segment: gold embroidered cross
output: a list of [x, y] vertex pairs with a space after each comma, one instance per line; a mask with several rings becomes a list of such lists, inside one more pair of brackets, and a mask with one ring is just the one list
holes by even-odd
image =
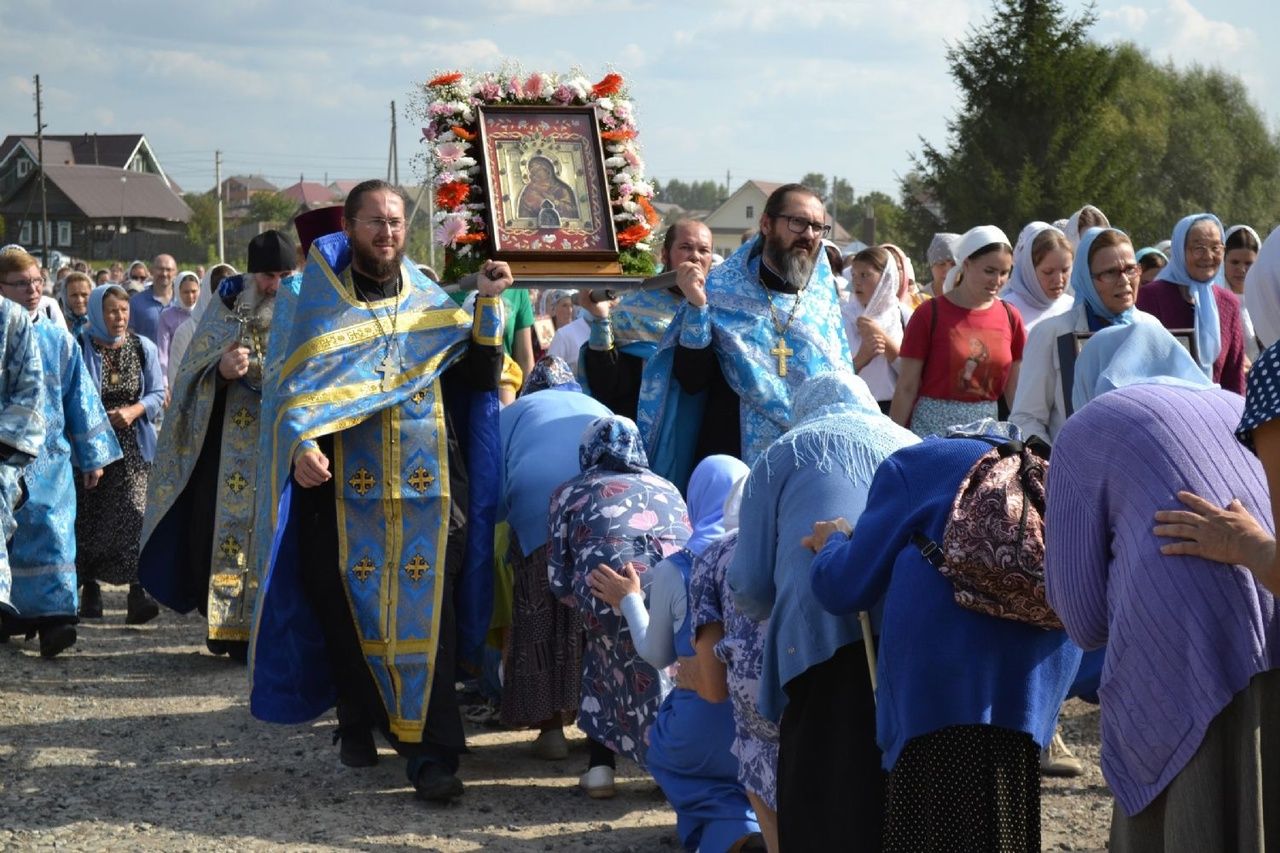
[[416, 582], [421, 580], [425, 573], [430, 567], [428, 562], [423, 558], [421, 554], [415, 554], [411, 561], [405, 565], [405, 571], [412, 580]]
[[425, 492], [435, 481], [434, 477], [424, 466], [418, 466], [408, 479], [408, 483], [415, 489], [420, 492]]
[[362, 497], [368, 493], [377, 483], [368, 470], [361, 466], [355, 473], [348, 482], [351, 487]]
[[229, 489], [234, 493], [238, 495], [250, 484], [237, 470], [232, 476], [227, 479], [226, 484]]
[[234, 424], [241, 429], [247, 429], [254, 421], [254, 417], [245, 407], [241, 407], [235, 414], [232, 419]]
[[794, 354], [794, 350], [788, 347], [784, 338], [780, 338], [777, 344], [769, 351], [771, 355], [775, 356], [778, 362], [777, 369], [777, 373], [779, 377], [787, 377], [787, 364], [786, 360], [790, 355]]
[[352, 569], [352, 573], [362, 582], [366, 581], [376, 569], [375, 564], [367, 556], [356, 563]]
[[231, 559], [237, 557], [241, 552], [241, 545], [234, 536], [228, 535], [224, 539], [220, 545], [219, 550], [226, 558]]

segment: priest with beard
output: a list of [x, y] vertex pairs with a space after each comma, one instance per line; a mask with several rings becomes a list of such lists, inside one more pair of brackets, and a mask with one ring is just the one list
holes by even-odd
[[479, 271], [474, 310], [460, 307], [404, 257], [406, 226], [404, 197], [386, 181], [367, 181], [353, 188], [343, 206], [343, 230], [313, 242], [304, 272], [281, 286], [267, 359], [262, 415], [256, 546], [263, 573], [251, 638], [251, 713], [264, 721], [295, 725], [315, 719], [336, 705], [341, 761], [350, 767], [377, 763], [374, 728], [407, 760], [407, 775], [421, 800], [450, 801], [464, 791], [457, 774], [465, 742], [455, 688], [456, 664], [478, 661], [493, 607], [493, 528], [501, 477], [497, 390], [503, 361], [502, 291], [513, 283], [508, 265], [488, 260]]
[[256, 475], [265, 353], [280, 281], [293, 272], [297, 254], [293, 242], [282, 232], [271, 229], [253, 238], [248, 245], [248, 273], [225, 278], [200, 320], [170, 389], [172, 397], [149, 481], [139, 572], [140, 580], [158, 601], [183, 614], [195, 608], [207, 618], [207, 649], [242, 663], [247, 660], [251, 618], [259, 580], [258, 567], [254, 564]]
[[792, 426], [792, 401], [796, 390], [812, 377], [831, 371], [852, 371], [852, 360], [841, 318], [836, 280], [822, 249], [822, 237], [829, 232], [821, 198], [801, 184], [785, 184], [770, 194], [759, 222], [759, 234], [701, 280], [693, 276], [678, 280], [687, 302], [677, 312], [655, 354], [645, 366], [639, 404], [639, 423], [654, 471], [683, 489], [694, 466], [709, 455], [726, 454], [752, 464], [762, 451]]

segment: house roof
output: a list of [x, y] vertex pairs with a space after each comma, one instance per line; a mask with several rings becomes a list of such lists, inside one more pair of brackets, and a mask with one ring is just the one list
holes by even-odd
[[321, 204], [333, 203], [335, 193], [329, 188], [316, 182], [300, 181], [279, 191], [280, 195], [293, 200], [302, 205]]
[[359, 183], [363, 183], [361, 179], [339, 179], [329, 183], [329, 188], [335, 195], [344, 197], [350, 193]]
[[95, 219], [126, 218], [145, 218], [184, 222], [191, 218], [191, 210], [169, 187], [161, 176], [102, 166], [50, 166], [45, 169], [46, 178], [71, 200], [87, 217]]
[[236, 181], [250, 191], [256, 190], [273, 191], [278, 191], [278, 187], [260, 175], [236, 175], [225, 179], [224, 184], [232, 181]]
[[[45, 157], [49, 165], [98, 165], [122, 168], [126, 166], [144, 139], [142, 133], [118, 134], [100, 134], [83, 133], [63, 135], [44, 135]], [[21, 144], [27, 148], [34, 160], [37, 149], [35, 137], [16, 135], [9, 135], [0, 144], [0, 164]], [[66, 159], [65, 152], [69, 149], [70, 159]]]

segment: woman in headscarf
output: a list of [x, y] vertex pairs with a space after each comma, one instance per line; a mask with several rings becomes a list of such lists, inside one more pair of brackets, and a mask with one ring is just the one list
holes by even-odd
[[156, 427], [165, 399], [165, 382], [154, 343], [129, 331], [129, 296], [119, 284], [96, 287], [89, 296], [88, 321], [80, 340], [84, 359], [94, 381], [124, 457], [106, 466], [96, 489], [77, 488], [76, 566], [82, 588], [80, 617], [102, 617], [101, 583], [128, 584], [126, 624], [140, 624], [158, 616], [158, 606], [138, 582], [139, 545], [146, 499], [147, 482], [156, 445]]
[[887, 414], [893, 398], [897, 374], [896, 364], [904, 331], [911, 314], [900, 300], [899, 266], [884, 247], [869, 247], [853, 255], [849, 271], [853, 293], [852, 298], [841, 304], [841, 312], [853, 359], [854, 370], [867, 384], [883, 412]]
[[563, 605], [550, 591], [547, 572], [548, 508], [553, 491], [580, 473], [578, 438], [589, 423], [610, 413], [602, 404], [581, 393], [571, 370], [560, 359], [549, 356], [539, 361], [526, 382], [522, 396], [500, 412], [499, 423], [504, 457], [503, 503], [510, 528], [509, 559], [512, 569], [512, 621], [505, 659], [501, 711], [502, 724], [513, 728], [536, 727], [540, 730], [532, 749], [536, 757], [562, 760], [569, 752], [562, 728], [578, 708], [582, 666], [582, 620], [576, 608]]
[[1244, 394], [1244, 336], [1239, 299], [1226, 288], [1213, 286], [1224, 258], [1223, 229], [1217, 217], [1208, 213], [1198, 213], [1184, 217], [1175, 226], [1167, 265], [1156, 280], [1139, 288], [1137, 307], [1155, 316], [1169, 329], [1194, 329], [1198, 361], [1208, 377], [1223, 388], [1240, 394]]
[[192, 271], [183, 271], [178, 274], [174, 284], [175, 299], [161, 311], [157, 323], [157, 343], [162, 371], [168, 374], [168, 358], [174, 333], [178, 327], [192, 316], [192, 312], [199, 300], [202, 289], [200, 280]]
[[709, 702], [732, 701], [734, 733], [731, 750], [738, 764], [738, 778], [756, 815], [768, 851], [778, 853], [777, 804], [777, 777], [779, 736], [777, 724], [761, 715], [758, 702], [767, 620], [756, 621], [737, 609], [726, 576], [738, 542], [739, 514], [745, 480], [736, 483], [726, 499], [722, 524], [726, 534], [715, 541], [693, 560], [689, 596], [698, 673], [698, 694]]
[[1071, 288], [1074, 293], [1074, 305], [1068, 312], [1043, 320], [1028, 336], [1019, 383], [1009, 420], [1027, 437], [1036, 436], [1051, 444], [1073, 409], [1064, 389], [1062, 358], [1063, 336], [1070, 336], [1065, 343], [1074, 354], [1075, 342], [1069, 338], [1076, 333], [1095, 332], [1108, 326], [1142, 323], [1159, 325], [1159, 320], [1134, 308], [1139, 276], [1132, 245], [1127, 235], [1115, 228], [1089, 230], [1080, 242], [1071, 271]]
[[948, 426], [996, 416], [1000, 396], [1011, 405], [1017, 385], [1026, 334], [1019, 311], [997, 297], [1011, 273], [1013, 250], [1001, 229], [989, 225], [975, 227], [960, 238], [955, 249], [961, 263], [950, 271], [943, 296], [930, 301], [912, 316], [901, 344], [898, 369], [899, 375], [889, 416], [920, 436], [943, 433]]
[[1045, 530], [1047, 595], [1073, 640], [1085, 649], [1108, 646], [1100, 690], [1103, 774], [1115, 797], [1109, 849], [1113, 851], [1259, 850], [1280, 843], [1280, 673], [1280, 613], [1275, 600], [1244, 568], [1163, 553], [1151, 521], [1176, 491], [1191, 491], [1220, 507], [1238, 497], [1241, 509], [1258, 517], [1268, 498], [1262, 465], [1231, 435], [1245, 405], [1239, 395], [1216, 389], [1183, 349], [1148, 327], [1137, 325], [1101, 331], [1082, 349], [1074, 393], [1082, 406], [1063, 428], [1054, 447]]
[[1074, 301], [1068, 287], [1072, 268], [1073, 248], [1061, 231], [1046, 223], [1037, 221], [1024, 227], [1014, 248], [1014, 264], [1009, 280], [1001, 294], [1002, 299], [1020, 311], [1028, 336], [1038, 322], [1069, 311]]
[[1141, 270], [1141, 284], [1146, 284], [1157, 279], [1161, 271], [1168, 263], [1168, 258], [1163, 252], [1156, 248], [1148, 246], [1138, 250], [1135, 256]]
[[223, 279], [236, 274], [234, 267], [222, 263], [211, 266], [200, 283], [199, 296], [189, 318], [179, 324], [173, 332], [169, 345], [166, 376], [169, 384], [173, 382], [199, 322], [218, 289]]
[[757, 700], [762, 715], [780, 725], [777, 788], [779, 842], [783, 850], [879, 850], [884, 793], [880, 751], [875, 741], [875, 704], [867, 672], [862, 628], [856, 616], [836, 616], [824, 610], [807, 579], [812, 554], [803, 541], [817, 521], [845, 513], [851, 518], [864, 508], [875, 469], [897, 449], [918, 442], [916, 437], [880, 414], [861, 379], [842, 371], [823, 373], [807, 381], [795, 394], [793, 427], [769, 446], [753, 467], [741, 506], [738, 544], [726, 577], [737, 608], [753, 619], [768, 620]]
[[120, 284], [131, 296], [144, 290], [151, 277], [146, 263], [141, 260], [136, 260], [130, 264], [126, 274]]
[[1260, 354], [1260, 349], [1248, 309], [1245, 291], [1248, 272], [1257, 260], [1262, 241], [1254, 229], [1246, 225], [1234, 225], [1227, 229], [1224, 241], [1225, 253], [1221, 276], [1226, 284], [1243, 303], [1241, 314], [1245, 343], [1245, 357], [1251, 364]]
[[621, 573], [628, 567], [641, 576], [642, 586], [647, 590], [653, 566], [683, 548], [691, 533], [685, 504], [676, 487], [650, 472], [642, 440], [633, 420], [608, 415], [592, 421], [583, 432], [579, 452], [580, 474], [559, 487], [552, 495], [549, 523], [548, 570], [552, 595], [580, 609], [586, 631], [578, 725], [589, 738], [589, 766], [579, 785], [594, 799], [614, 796], [614, 754], [625, 755], [644, 768], [650, 727], [670, 686], [667, 676], [637, 655], [629, 629], [619, 614], [593, 596], [586, 577], [602, 563]]
[[1085, 233], [1092, 228], [1110, 228], [1110, 222], [1104, 213], [1094, 205], [1086, 204], [1070, 216], [1061, 230], [1073, 248], [1078, 246]]
[[908, 315], [924, 301], [925, 297], [921, 292], [914, 277], [914, 268], [911, 261], [899, 246], [885, 242], [878, 247], [885, 250], [896, 263], [898, 276], [898, 299], [906, 309]]
[[547, 350], [547, 355], [557, 357], [576, 370], [582, 345], [586, 343], [590, 336], [590, 325], [584, 317], [579, 316], [573, 293], [568, 291], [554, 291], [554, 299], [548, 300], [552, 317], [556, 331]]
[[1063, 630], [1050, 630], [973, 611], [957, 604], [955, 587], [929, 561], [916, 543], [917, 534], [942, 543], [956, 495], [978, 460], [1017, 431], [989, 421], [954, 429], [947, 439], [933, 437], [892, 454], [877, 470], [863, 512], [852, 529], [843, 518], [815, 524], [810, 542], [816, 551], [810, 574], [814, 595], [828, 611], [842, 615], [882, 608], [876, 669], [877, 737], [889, 775], [883, 850], [911, 852], [960, 850], [1021, 851], [1040, 850], [1040, 754], [1054, 736], [1056, 718], [1081, 658]]
[[61, 305], [67, 328], [74, 338], [78, 338], [88, 322], [88, 297], [94, 286], [88, 275], [74, 271], [64, 280], [61, 298]]
[[738, 765], [731, 748], [734, 732], [733, 710], [729, 702], [707, 702], [697, 691], [705, 674], [695, 658], [689, 591], [693, 560], [724, 534], [724, 503], [736, 483], [746, 478], [749, 469], [733, 456], [713, 455], [700, 462], [689, 479], [688, 504], [693, 532], [684, 549], [659, 563], [651, 573], [647, 606], [638, 575], [629, 567], [621, 574], [602, 564], [587, 578], [595, 596], [623, 613], [640, 656], [659, 669], [679, 664], [677, 684], [664, 701], [651, 730], [647, 766], [677, 813], [677, 831], [684, 849], [718, 853], [737, 849], [760, 829], [738, 776]]

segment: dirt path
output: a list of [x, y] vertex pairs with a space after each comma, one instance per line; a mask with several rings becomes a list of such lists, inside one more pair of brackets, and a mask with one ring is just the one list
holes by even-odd
[[[238, 850], [641, 851], [678, 849], [673, 815], [653, 781], [628, 762], [619, 762], [619, 795], [611, 801], [591, 801], [575, 787], [586, 760], [585, 741], [574, 729], [570, 759], [557, 763], [529, 757], [530, 734], [470, 727], [461, 773], [468, 793], [452, 806], [429, 806], [414, 799], [401, 761], [384, 745], [378, 767], [359, 771], [342, 767], [330, 742], [333, 718], [298, 727], [271, 726], [249, 717], [245, 669], [203, 651], [202, 619], [166, 613], [147, 627], [124, 627], [124, 592], [107, 589], [105, 620], [81, 624], [79, 644], [53, 661], [40, 660], [36, 641], [0, 644], [0, 850]], [[1089, 775], [1080, 780], [1046, 781], [1043, 810], [1044, 850], [1095, 850], [1104, 847], [1111, 802], [1097, 769], [1097, 717], [1092, 708], [1072, 703], [1066, 721], [1068, 741], [1093, 760]]]

